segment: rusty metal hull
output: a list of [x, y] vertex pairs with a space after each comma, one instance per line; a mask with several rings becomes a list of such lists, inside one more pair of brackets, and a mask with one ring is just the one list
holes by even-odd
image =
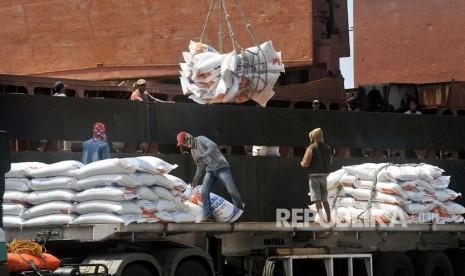
[[[140, 1], [112, 1], [82, 0], [60, 1], [49, 0], [39, 1], [22, 1], [4, 0], [0, 6], [0, 51], [2, 58], [0, 73], [7, 74], [46, 76], [77, 79], [122, 79], [126, 78], [172, 76], [178, 75], [179, 67], [178, 63], [182, 61], [181, 51], [187, 51], [190, 40], [198, 41], [208, 12], [210, 1], [206, 0], [191, 2], [177, 0], [167, 1], [156, 0]], [[259, 43], [272, 39], [275, 49], [282, 50], [285, 64], [289, 66], [313, 64], [312, 15], [313, 1], [256, 0], [258, 1], [241, 1], [241, 7]], [[253, 42], [244, 25], [239, 14], [232, 1], [226, 1], [236, 39], [244, 47], [253, 46]], [[204, 40], [218, 49], [218, 35], [220, 18], [219, 7], [215, 5]], [[223, 22], [224, 42], [224, 52], [233, 50], [226, 24]]]
[[371, 1], [354, 1], [354, 51], [355, 85], [382, 83], [432, 83], [449, 82], [453, 79], [460, 81], [465, 80], [464, 58], [465, 54], [465, 38], [462, 34], [465, 21], [463, 14], [465, 10], [465, 2], [460, 0], [442, 1], [401, 1], [397, 0], [391, 1], [375, 0]]

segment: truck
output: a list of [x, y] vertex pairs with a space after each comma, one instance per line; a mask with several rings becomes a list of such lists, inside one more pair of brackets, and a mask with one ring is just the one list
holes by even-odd
[[[0, 94], [0, 118], [0, 128], [10, 133], [11, 162], [37, 161], [51, 163], [66, 160], [80, 160], [80, 150], [70, 152], [17, 150], [18, 141], [43, 140], [51, 141], [62, 140], [85, 141], [89, 135], [89, 128], [96, 121], [106, 122], [109, 140], [119, 142], [157, 144], [157, 152], [151, 152], [151, 146], [143, 153], [113, 150], [112, 157], [152, 155], [179, 166], [172, 174], [188, 181], [192, 178], [195, 168], [190, 156], [182, 154], [175, 147], [175, 136], [180, 130], [209, 137], [219, 145], [239, 146], [250, 145], [281, 146], [281, 157], [253, 156], [237, 152], [227, 155], [236, 184], [247, 207], [241, 218], [233, 223], [186, 223], [116, 224], [10, 228], [5, 229], [6, 242], [15, 239], [35, 240], [46, 244], [47, 250], [60, 258], [63, 267], [74, 264], [97, 264], [108, 269], [97, 273], [125, 276], [136, 273], [143, 275], [275, 275], [430, 275], [462, 275], [465, 255], [462, 235], [465, 230], [464, 223], [439, 224], [434, 222], [406, 224], [326, 225], [314, 222], [314, 213], [309, 211], [308, 182], [306, 171], [298, 166], [302, 157], [297, 149], [308, 145], [308, 132], [318, 126], [324, 130], [326, 142], [337, 150], [370, 148], [384, 151], [421, 149], [440, 151], [464, 151], [465, 121], [459, 116], [409, 116], [395, 113], [331, 111], [228, 105], [200, 105], [189, 103], [165, 104], [161, 103], [149, 104], [113, 99], [78, 99], [25, 95]], [[463, 193], [464, 160], [456, 158], [409, 159], [388, 155], [384, 157], [335, 157], [332, 164], [332, 172], [344, 166], [368, 162], [404, 164], [424, 162], [441, 167], [451, 176], [450, 188]], [[286, 155], [284, 149], [294, 148], [293, 155]], [[214, 192], [224, 196], [225, 192], [219, 187]]]

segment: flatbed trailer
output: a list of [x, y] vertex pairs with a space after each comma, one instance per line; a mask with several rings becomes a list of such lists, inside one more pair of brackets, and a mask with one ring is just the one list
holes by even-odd
[[[56, 227], [24, 227], [20, 229], [5, 229], [8, 241], [14, 238], [45, 242], [47, 248], [52, 252], [57, 252], [66, 265], [68, 259], [75, 263], [79, 255], [81, 264], [102, 264], [108, 267], [109, 273], [113, 275], [128, 275], [124, 268], [143, 260], [145, 267], [153, 266], [150, 270], [157, 268], [164, 275], [183, 275], [175, 273], [184, 258], [194, 260], [205, 267], [210, 266], [209, 273], [226, 262], [226, 266], [219, 270], [225, 275], [255, 275], [263, 268], [265, 275], [301, 275], [299, 271], [324, 265], [326, 273], [317, 275], [344, 275], [335, 273], [348, 266], [352, 272], [345, 275], [373, 275], [374, 261], [379, 261], [395, 252], [412, 256], [417, 256], [424, 252], [435, 252], [441, 255], [446, 252], [455, 258], [464, 254], [460, 248], [464, 245], [465, 224], [430, 224], [382, 225], [378, 224], [328, 228], [314, 222], [297, 223], [291, 226], [280, 225], [275, 222], [237, 222], [235, 223], [164, 223], [142, 224], [103, 224]], [[276, 274], [279, 269], [287, 270], [288, 274]], [[166, 254], [172, 257], [168, 260], [159, 257]], [[241, 271], [240, 274], [232, 274], [233, 268]], [[196, 275], [210, 275], [201, 270]], [[408, 272], [408, 267], [400, 270]], [[191, 263], [194, 270], [197, 266]]]
[[[463, 235], [465, 224], [349, 225], [329, 227], [298, 218], [296, 224], [277, 224], [277, 209], [306, 211], [308, 203], [308, 182], [306, 171], [298, 166], [302, 156], [260, 157], [231, 154], [228, 158], [237, 187], [248, 207], [237, 223], [205, 223], [105, 224], [76, 226], [5, 229], [6, 238], [35, 239], [60, 258], [63, 264], [102, 264], [107, 266], [109, 275], [124, 276], [238, 275], [304, 275], [310, 272], [317, 275], [434, 275], [463, 275], [465, 262]], [[232, 106], [202, 106], [190, 104], [161, 104], [147, 105], [118, 100], [62, 99], [28, 96], [0, 95], [0, 115], [13, 120], [0, 120], [0, 127], [10, 132], [10, 139], [81, 140], [87, 139], [89, 126], [97, 119], [106, 122], [113, 141], [144, 142], [172, 144], [178, 131], [184, 130], [196, 135], [203, 134], [221, 145], [279, 145], [283, 147], [305, 147], [308, 143], [308, 130], [321, 126], [325, 131], [325, 142], [336, 148], [407, 149], [449, 150], [460, 152], [465, 151], [465, 119], [457, 116], [407, 116], [400, 114], [330, 111], [318, 111]], [[429, 159], [420, 161], [442, 167], [451, 177], [450, 189], [465, 193], [463, 186], [465, 159]], [[49, 163], [65, 160], [79, 160], [81, 153], [35, 152], [12, 152], [11, 162], [39, 161]], [[167, 162], [180, 165], [173, 174], [183, 179], [191, 179], [195, 170], [191, 157], [177, 153], [154, 154]], [[344, 166], [369, 162], [416, 163], [418, 159], [384, 158], [337, 158], [332, 163], [332, 172]], [[125, 157], [138, 155], [134, 153], [112, 153], [112, 157]], [[31, 117], [24, 109], [37, 111], [42, 116]], [[72, 125], [53, 118], [73, 118]]]

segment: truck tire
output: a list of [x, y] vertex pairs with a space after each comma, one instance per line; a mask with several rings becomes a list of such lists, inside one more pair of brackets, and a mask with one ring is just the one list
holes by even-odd
[[126, 267], [125, 267], [121, 273], [121, 276], [136, 276], [134, 275], [141, 276], [154, 276], [150, 270], [145, 266], [140, 264], [131, 264]]
[[465, 276], [465, 252], [464, 250], [460, 250], [460, 252], [457, 252], [457, 253], [452, 260], [453, 260], [452, 262], [455, 275], [456, 276]]
[[415, 275], [414, 269], [410, 260], [404, 253], [400, 252], [381, 252], [377, 258], [376, 263], [374, 267], [374, 276], [411, 276]]
[[419, 254], [415, 260], [415, 275], [420, 276], [431, 276], [435, 275], [444, 276], [454, 276], [454, 270], [450, 261], [446, 254], [442, 252], [438, 251], [424, 251]]
[[197, 261], [193, 260], [185, 260], [180, 263], [176, 269], [174, 276], [182, 276], [186, 275], [195, 276], [211, 276], [210, 274], [203, 264]]

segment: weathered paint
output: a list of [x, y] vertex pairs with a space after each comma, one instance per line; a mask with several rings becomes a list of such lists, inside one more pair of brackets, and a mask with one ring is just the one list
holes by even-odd
[[[145, 77], [172, 76], [178, 75], [179, 67], [178, 63], [182, 61], [181, 51], [188, 51], [189, 40], [198, 41], [211, 3], [207, 0], [193, 1], [172, 0], [168, 1], [154, 0], [141, 1], [127, 0], [102, 1], [96, 0], [70, 0], [66, 1], [50, 0], [37, 1], [29, 0], [20, 1], [4, 0], [0, 5], [0, 53], [2, 57], [0, 73], [9, 74], [28, 74], [78, 79], [118, 79], [143, 76]], [[239, 2], [259, 44], [271, 39], [276, 50], [283, 51], [283, 59], [287, 66], [312, 64], [313, 58], [312, 21], [312, 1], [258, 0]], [[232, 1], [226, 1], [236, 38], [242, 47], [254, 46], [252, 41]], [[219, 12], [217, 6], [213, 12], [204, 41], [218, 48]], [[232, 47], [223, 13], [224, 52], [232, 51]]]
[[461, 81], [465, 80], [465, 38], [462, 34], [465, 21], [463, 14], [465, 10], [465, 2], [461, 0], [454, 0], [424, 1], [418, 0], [406, 1], [394, 0], [390, 1], [380, 0], [373, 0], [369, 1], [354, 1], [354, 53], [355, 85], [382, 83], [430, 83], [449, 82], [453, 79]]

